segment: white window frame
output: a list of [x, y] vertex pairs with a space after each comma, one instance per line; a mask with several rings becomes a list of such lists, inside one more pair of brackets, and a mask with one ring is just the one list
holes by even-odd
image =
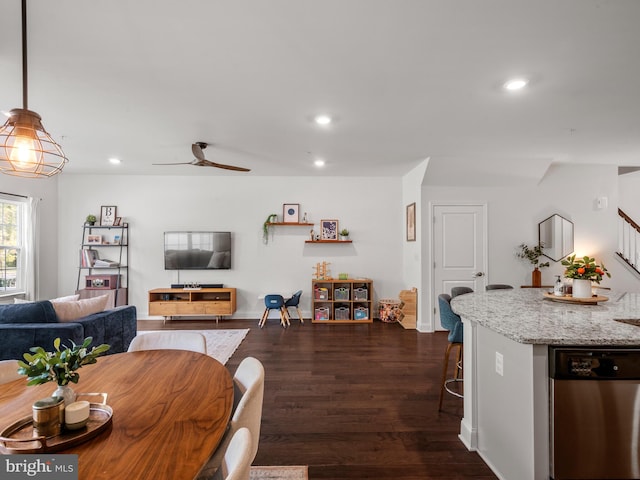
[[[17, 219], [18, 234], [17, 237], [17, 245], [4, 245], [0, 244], [0, 252], [7, 249], [16, 248], [18, 252], [16, 267], [16, 283], [15, 288], [8, 288], [4, 285], [0, 286], [0, 298], [8, 298], [25, 295], [27, 293], [26, 282], [27, 277], [26, 266], [28, 264], [26, 247], [27, 243], [27, 236], [30, 226], [28, 215], [28, 198], [16, 195], [0, 194], [0, 203], [7, 204], [12, 204], [18, 206]], [[0, 280], [5, 278], [5, 271], [0, 267]]]

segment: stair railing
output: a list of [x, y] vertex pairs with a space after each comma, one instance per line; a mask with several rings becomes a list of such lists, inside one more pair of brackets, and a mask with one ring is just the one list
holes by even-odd
[[618, 208], [618, 251], [615, 253], [628, 264], [634, 271], [640, 275], [640, 226], [624, 212]]

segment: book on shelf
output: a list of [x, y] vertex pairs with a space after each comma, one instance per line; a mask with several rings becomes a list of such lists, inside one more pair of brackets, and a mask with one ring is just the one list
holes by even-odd
[[89, 249], [82, 249], [80, 252], [80, 263], [81, 267], [86, 268], [111, 268], [119, 266], [119, 262], [107, 259], [100, 259], [99, 254], [97, 250]]
[[95, 268], [104, 268], [115, 267], [120, 266], [118, 262], [106, 259], [102, 259], [96, 258], [93, 264], [94, 269]]
[[88, 249], [81, 249], [80, 254], [80, 263], [81, 267], [88, 268], [93, 266], [95, 261], [98, 257], [98, 253], [96, 250]]

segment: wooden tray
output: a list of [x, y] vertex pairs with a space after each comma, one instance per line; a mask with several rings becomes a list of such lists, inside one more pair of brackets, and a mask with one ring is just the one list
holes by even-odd
[[113, 413], [112, 408], [108, 405], [96, 403], [90, 403], [90, 415], [86, 426], [77, 430], [63, 430], [61, 434], [50, 437], [34, 437], [33, 420], [31, 415], [22, 418], [0, 432], [0, 452], [7, 454], [20, 454], [54, 452], [69, 448], [87, 441], [111, 426]]
[[575, 298], [571, 296], [566, 296], [560, 297], [548, 292], [543, 292], [544, 297], [550, 300], [557, 302], [565, 303], [582, 304], [596, 304], [600, 302], [606, 302], [609, 298], [605, 296], [594, 296], [587, 298]]

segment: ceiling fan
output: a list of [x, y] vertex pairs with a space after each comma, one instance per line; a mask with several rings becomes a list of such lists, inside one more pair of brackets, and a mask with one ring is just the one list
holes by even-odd
[[207, 160], [204, 155], [203, 150], [209, 145], [204, 142], [197, 142], [192, 145], [192, 152], [195, 157], [193, 161], [189, 162], [154, 164], [152, 165], [190, 165], [208, 167], [215, 167], [229, 170], [245, 172], [249, 172], [251, 170], [247, 168], [217, 163]]

